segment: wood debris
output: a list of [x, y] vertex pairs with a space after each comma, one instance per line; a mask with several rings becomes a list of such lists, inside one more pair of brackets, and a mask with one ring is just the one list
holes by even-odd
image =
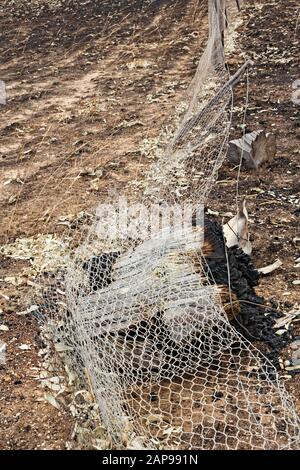
[[228, 155], [229, 161], [238, 165], [241, 163], [247, 168], [254, 169], [258, 168], [261, 164], [270, 162], [274, 159], [276, 152], [276, 139], [274, 134], [267, 133], [263, 130], [260, 130], [245, 134], [242, 138], [233, 140], [230, 141]]

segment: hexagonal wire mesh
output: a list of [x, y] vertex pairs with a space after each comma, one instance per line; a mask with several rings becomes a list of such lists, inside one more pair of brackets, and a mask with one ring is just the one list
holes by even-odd
[[[299, 442], [299, 421], [293, 404], [271, 363], [234, 328], [230, 321], [239, 314], [240, 304], [229, 286], [217, 285], [209, 274], [210, 260], [216, 249], [213, 237], [209, 236], [210, 224], [193, 226], [177, 231], [171, 223], [169, 230], [141, 240], [116, 235], [105, 242], [99, 239], [97, 228], [105, 223], [99, 215], [94, 218], [92, 226], [82, 235], [78, 227], [76, 248], [72, 249], [64, 267], [51, 281], [44, 282], [42, 291], [43, 303], [48, 319], [43, 328], [49, 328], [57, 341], [61, 341], [70, 348], [69, 360], [77, 373], [88, 371], [102, 420], [118, 449], [124, 445], [124, 440], [139, 439], [140, 446], [148, 448], [193, 449], [273, 449], [294, 448]], [[163, 205], [190, 203], [194, 212], [204, 204], [216, 178], [217, 171], [224, 159], [230, 124], [228, 106], [231, 102], [233, 85], [238, 76], [229, 77], [225, 64], [223, 42], [226, 19], [225, 0], [209, 0], [209, 34], [208, 41], [182, 108], [182, 118], [157, 161], [153, 165], [146, 177], [146, 190], [141, 203], [147, 208], [154, 202]], [[233, 13], [237, 2], [227, 2], [228, 11]], [[223, 259], [226, 254], [222, 237], [219, 233]]]

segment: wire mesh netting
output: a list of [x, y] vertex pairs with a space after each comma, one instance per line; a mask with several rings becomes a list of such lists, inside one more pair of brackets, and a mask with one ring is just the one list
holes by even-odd
[[[200, 217], [203, 223], [194, 223], [183, 230], [176, 226], [176, 217], [170, 218], [170, 223], [155, 234], [149, 232], [150, 221], [146, 219], [143, 236], [133, 238], [130, 232], [120, 234], [110, 231], [113, 222], [97, 211], [90, 224], [78, 225], [67, 248], [61, 267], [55, 274], [41, 279], [38, 293], [42, 314], [44, 331], [50, 331], [55, 342], [65, 345], [67, 362], [85, 382], [88, 374], [103, 423], [117, 448], [139, 442], [139, 447], [182, 449], [272, 449], [295, 448], [299, 443], [300, 435], [299, 418], [273, 364], [259, 352], [233, 323], [242, 321], [244, 301], [251, 302], [255, 296], [251, 275], [255, 272], [250, 260], [237, 249], [226, 250], [221, 227]], [[207, 199], [225, 155], [230, 126], [230, 110], [233, 86], [248, 65], [246, 64], [231, 78], [225, 65], [224, 46], [226, 23], [238, 13], [240, 1], [208, 0], [209, 36], [194, 78], [180, 107], [181, 113], [174, 119], [173, 128], [162, 139], [163, 150], [146, 176], [146, 189], [140, 203], [144, 208], [171, 206], [188, 204], [191, 214], [198, 214]], [[221, 270], [225, 271], [224, 282], [217, 280]], [[111, 234], [105, 239], [98, 236], [103, 231]]]

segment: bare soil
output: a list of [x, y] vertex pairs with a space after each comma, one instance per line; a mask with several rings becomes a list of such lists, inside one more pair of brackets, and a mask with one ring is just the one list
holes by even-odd
[[[130, 183], [134, 180], [141, 180], [152, 161], [140, 151], [143, 139], [156, 137], [179, 101], [193, 76], [207, 36], [206, 2], [197, 0], [157, 1], [150, 7], [145, 1], [64, 2], [64, 7], [52, 10], [30, 9], [30, 2], [7, 1], [0, 8], [1, 40], [0, 52], [1, 56], [0, 77], [7, 84], [7, 105], [1, 106], [0, 191], [1, 217], [1, 243], [8, 243], [19, 237], [35, 236], [41, 233], [61, 234], [65, 228], [59, 224], [60, 217], [85, 211], [113, 195], [138, 191]], [[249, 73], [249, 105], [246, 117], [246, 130], [265, 128], [277, 134], [277, 156], [273, 163], [256, 171], [242, 170], [238, 192], [247, 196], [253, 237], [254, 259], [259, 268], [279, 258], [283, 261], [283, 267], [261, 280], [259, 293], [285, 312], [293, 309], [298, 299], [299, 287], [291, 283], [299, 277], [295, 262], [299, 255], [299, 245], [292, 241], [298, 236], [299, 202], [299, 106], [291, 101], [293, 81], [299, 78], [299, 27], [296, 31], [297, 0], [281, 0], [272, 4], [248, 0], [239, 31], [239, 45], [229, 61], [230, 71], [235, 71], [247, 55], [253, 58], [254, 64]], [[0, 371], [1, 384], [0, 407], [0, 449], [63, 449], [73, 430], [74, 422], [69, 415], [42, 401], [43, 392], [36, 376], [41, 367], [38, 351], [43, 347], [35, 320], [29, 315], [19, 316], [15, 313], [24, 310], [31, 287], [25, 284], [18, 287], [4, 281], [3, 277], [17, 275], [28, 262], [1, 257], [0, 270], [0, 323], [8, 326], [9, 330], [1, 333], [1, 339], [8, 344], [8, 362]], [[209, 208], [222, 212], [235, 210], [237, 168], [225, 162], [209, 202]], [[236, 91], [232, 137], [240, 136], [245, 100], [245, 82], [241, 82]], [[298, 375], [285, 382], [298, 401], [300, 383]], [[21, 344], [30, 344], [30, 350], [19, 350]]]

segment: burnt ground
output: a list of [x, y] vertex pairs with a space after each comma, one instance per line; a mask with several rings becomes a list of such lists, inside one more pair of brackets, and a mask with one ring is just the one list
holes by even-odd
[[[120, 1], [117, 9], [112, 1], [95, 2], [63, 2], [63, 7], [50, 9], [31, 8], [31, 2], [7, 2], [0, 9], [1, 37], [1, 55], [0, 78], [6, 82], [8, 99], [6, 106], [1, 106], [0, 191], [1, 215], [1, 243], [8, 243], [19, 237], [36, 236], [40, 233], [61, 234], [65, 228], [59, 218], [86, 211], [111, 195], [136, 191], [130, 182], [142, 179], [152, 161], [141, 149], [142, 140], [156, 137], [182, 96], [193, 75], [204, 45], [207, 32], [205, 1], [155, 1], [150, 8], [146, 1]], [[285, 312], [295, 309], [299, 287], [292, 282], [300, 277], [294, 262], [299, 256], [297, 224], [299, 216], [299, 122], [300, 106], [292, 102], [292, 83], [299, 78], [299, 33], [296, 29], [297, 0], [283, 0], [270, 4], [248, 0], [242, 16], [243, 22], [239, 28], [239, 44], [229, 60], [230, 70], [235, 71], [247, 55], [253, 58], [254, 64], [249, 73], [249, 104], [246, 116], [246, 130], [252, 131], [264, 127], [277, 134], [277, 156], [272, 164], [257, 171], [242, 170], [239, 189], [241, 195], [247, 195], [253, 241], [253, 258], [258, 267], [269, 264], [279, 257], [283, 263], [281, 268], [262, 279], [258, 291], [272, 305]], [[31, 287], [26, 280], [18, 287], [2, 279], [7, 276], [17, 276], [29, 261], [15, 261], [2, 256], [0, 268], [0, 322], [10, 329], [0, 335], [7, 344], [9, 361], [1, 371], [0, 424], [0, 449], [63, 449], [72, 434], [74, 423], [69, 415], [42, 401], [43, 391], [36, 376], [41, 367], [39, 352], [42, 347], [37, 325], [30, 315], [16, 315], [24, 310]], [[220, 212], [235, 211], [237, 168], [225, 161], [209, 202], [209, 208]], [[245, 83], [241, 82], [236, 90], [232, 137], [240, 136], [245, 98]], [[299, 395], [300, 377], [296, 375], [285, 381], [295, 398]], [[31, 345], [29, 350], [18, 349], [21, 344]]]
[[[299, 78], [299, 69], [300, 57], [299, 53], [300, 35], [297, 19], [299, 12], [299, 7], [296, 1], [278, 2], [270, 4], [248, 1], [243, 14], [243, 23], [239, 28], [239, 44], [243, 57], [250, 57], [255, 63], [249, 70], [248, 107], [245, 122], [245, 132], [262, 129], [276, 134], [277, 140], [277, 152], [275, 160], [270, 164], [257, 170], [243, 170], [240, 177], [239, 194], [247, 196], [247, 206], [251, 223], [250, 228], [253, 247], [252, 259], [257, 267], [267, 266], [278, 258], [283, 262], [282, 267], [269, 275], [261, 277], [260, 284], [256, 291], [267, 300], [267, 304], [283, 312], [295, 311], [299, 306], [299, 285], [293, 283], [300, 277], [296, 261], [299, 257], [299, 243], [300, 187], [299, 183], [300, 153], [300, 111], [299, 104], [292, 102], [296, 94], [292, 84]], [[210, 206], [216, 210], [234, 209], [238, 169], [226, 161], [220, 170], [218, 180], [210, 199]], [[236, 87], [235, 110], [233, 117], [232, 138], [241, 137], [247, 86], [245, 79]], [[299, 399], [300, 376], [296, 375], [291, 379], [286, 379], [286, 385], [296, 398]], [[237, 56], [228, 61], [232, 70], [241, 62], [237, 47]], [[295, 322], [293, 326], [296, 338], [300, 334], [299, 322]], [[290, 350], [286, 349], [283, 359], [290, 359]]]

